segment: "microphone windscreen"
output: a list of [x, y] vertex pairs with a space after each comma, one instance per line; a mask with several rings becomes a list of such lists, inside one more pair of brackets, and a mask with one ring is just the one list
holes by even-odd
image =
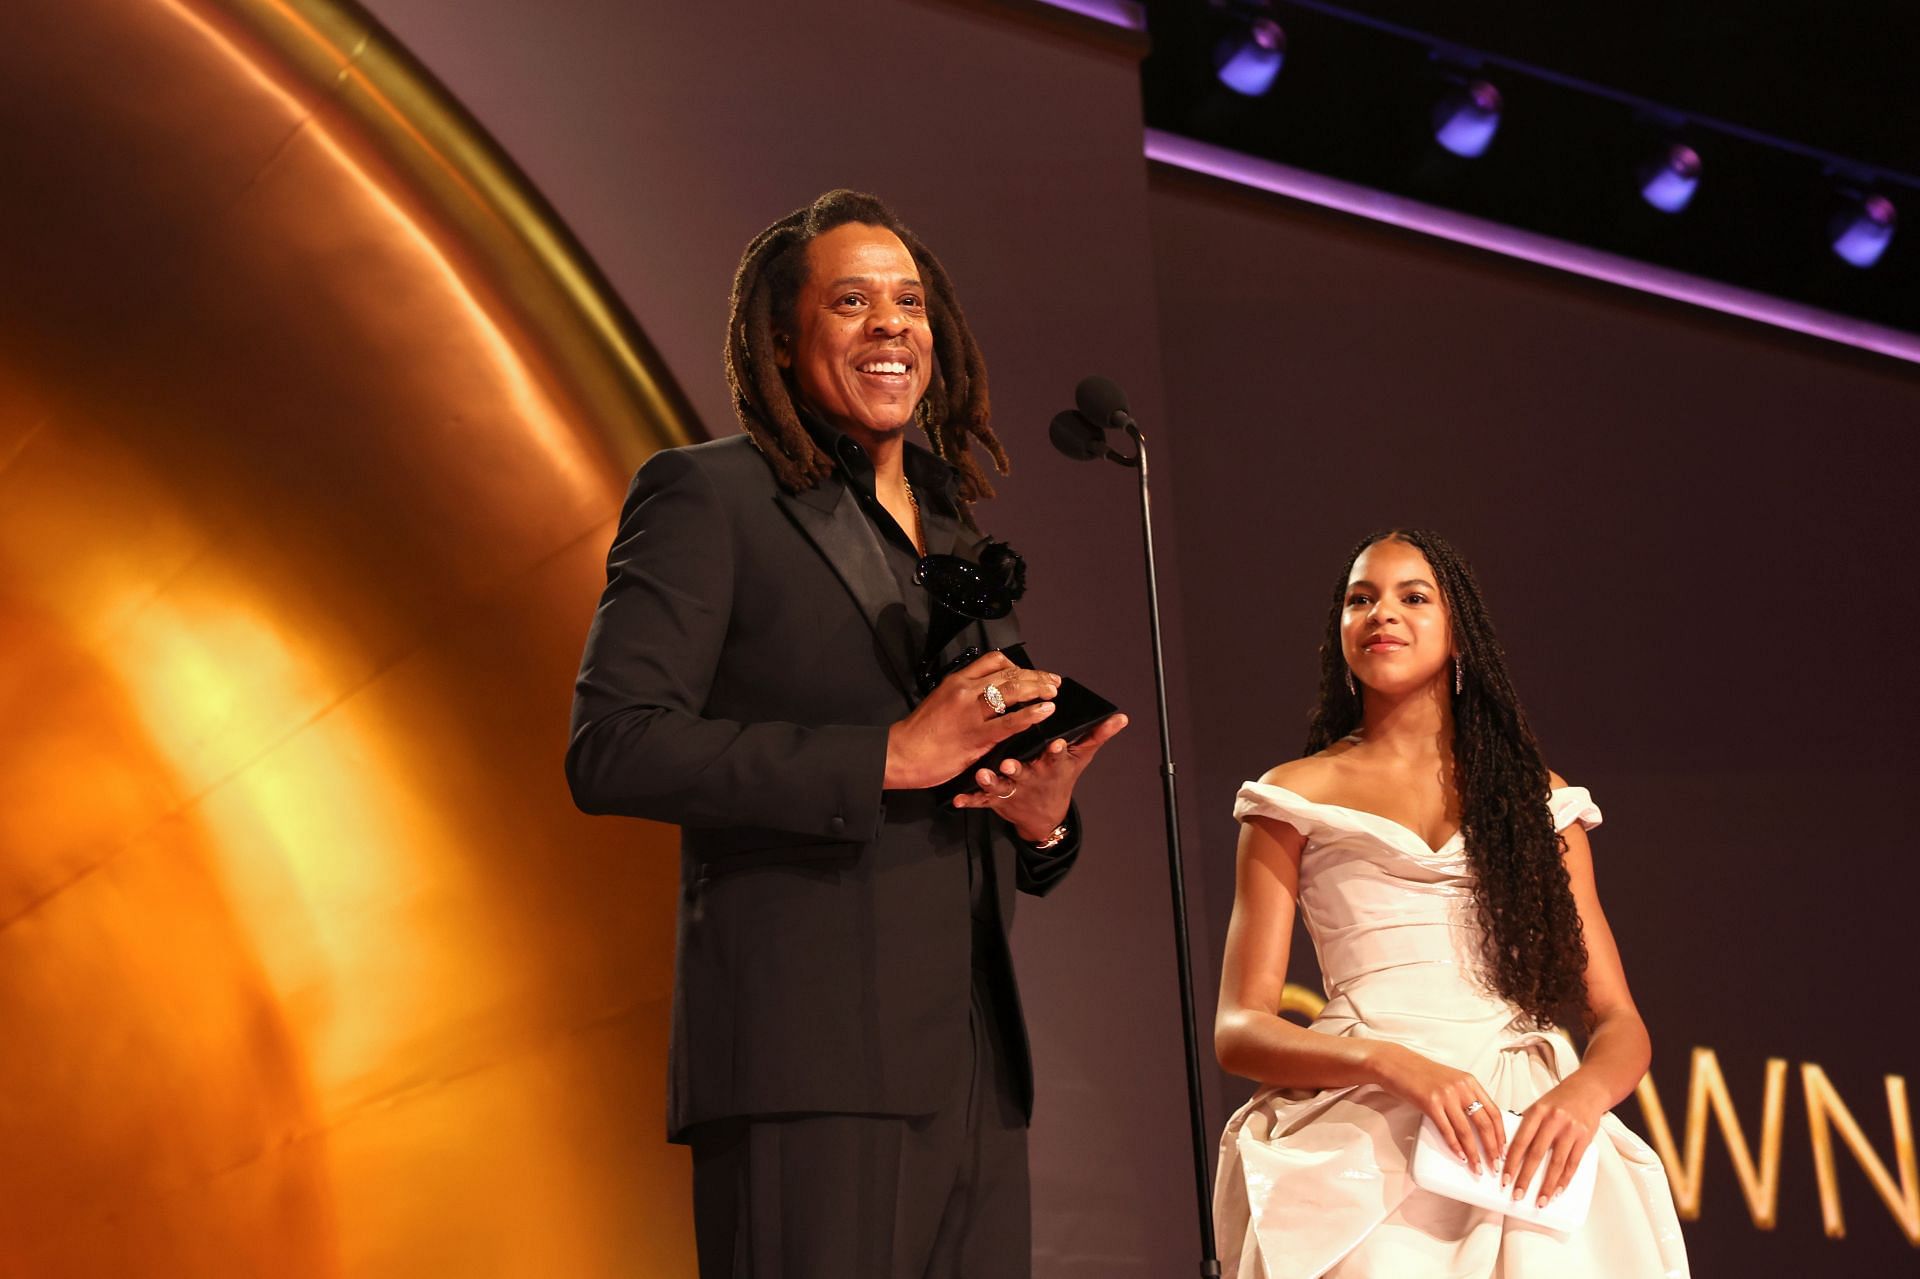
[[1065, 455], [1076, 460], [1092, 460], [1103, 456], [1107, 450], [1104, 431], [1074, 410], [1065, 410], [1055, 416], [1049, 428], [1050, 438], [1055, 447]]
[[1085, 378], [1078, 384], [1075, 394], [1077, 408], [1086, 419], [1103, 427], [1116, 426], [1116, 415], [1128, 415], [1127, 398], [1124, 391], [1112, 380], [1095, 375]]

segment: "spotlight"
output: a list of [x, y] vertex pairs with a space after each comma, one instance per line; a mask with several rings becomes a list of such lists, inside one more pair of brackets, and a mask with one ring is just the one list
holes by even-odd
[[1852, 266], [1863, 269], [1871, 267], [1880, 259], [1893, 237], [1897, 220], [1897, 211], [1892, 201], [1883, 195], [1849, 192], [1843, 197], [1845, 202], [1830, 224], [1831, 247], [1837, 256]]
[[1647, 204], [1664, 213], [1680, 213], [1688, 206], [1699, 185], [1702, 165], [1699, 155], [1690, 147], [1681, 143], [1673, 143], [1664, 149], [1658, 157], [1642, 169], [1640, 193]]
[[1467, 158], [1478, 158], [1489, 148], [1497, 132], [1501, 118], [1502, 98], [1497, 88], [1485, 80], [1475, 79], [1469, 83], [1450, 89], [1435, 107], [1433, 117], [1435, 140], [1441, 147], [1455, 155]]
[[1242, 96], [1259, 97], [1270, 91], [1284, 64], [1286, 41], [1284, 30], [1272, 18], [1260, 17], [1235, 24], [1238, 29], [1223, 38], [1215, 45], [1213, 59], [1216, 76], [1223, 85]]

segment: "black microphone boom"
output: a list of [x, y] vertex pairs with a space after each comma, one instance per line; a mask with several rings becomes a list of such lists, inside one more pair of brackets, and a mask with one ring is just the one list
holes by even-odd
[[1049, 432], [1051, 441], [1058, 451], [1075, 460], [1094, 460], [1109, 452], [1103, 430], [1072, 409], [1057, 414], [1052, 421]]
[[[1221, 1275], [1214, 1236], [1198, 1034], [1192, 978], [1177, 799], [1151, 523], [1146, 442], [1143, 433], [1129, 412], [1124, 391], [1109, 379], [1093, 376], [1083, 379], [1075, 390], [1078, 410], [1057, 414], [1049, 431], [1055, 445], [1070, 456], [1087, 460], [1101, 456], [1138, 470], [1148, 606], [1161, 750], [1162, 789], [1187, 1080], [1193, 1168], [1202, 1248], [1201, 1276], [1216, 1279]], [[1105, 445], [1105, 429], [1122, 429], [1135, 441], [1134, 455], [1123, 455]]]
[[[1122, 454], [1106, 444], [1106, 430], [1074, 410], [1065, 410], [1055, 416], [1050, 426], [1050, 439], [1058, 451], [1075, 460], [1093, 460], [1102, 456], [1122, 466], [1136, 467], [1142, 464], [1143, 452], [1137, 451], [1132, 455]], [[1129, 416], [1126, 420], [1132, 430], [1132, 420]]]

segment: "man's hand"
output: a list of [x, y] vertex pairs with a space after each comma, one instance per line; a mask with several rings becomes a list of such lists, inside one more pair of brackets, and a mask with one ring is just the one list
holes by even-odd
[[1078, 742], [1071, 744], [1057, 737], [1030, 765], [1011, 759], [1001, 761], [998, 770], [978, 769], [972, 778], [979, 790], [954, 797], [955, 807], [990, 808], [1008, 821], [1018, 836], [1030, 844], [1044, 841], [1065, 819], [1078, 777], [1102, 746], [1128, 725], [1128, 718], [1123, 713], [1108, 716]]
[[[948, 781], [1007, 737], [1045, 719], [1055, 711], [1052, 699], [1058, 692], [1059, 676], [1018, 666], [998, 650], [986, 654], [946, 677], [906, 718], [890, 726], [883, 789], [924, 789]], [[992, 708], [988, 687], [993, 688], [1003, 706], [1011, 708], [1000, 714]]]

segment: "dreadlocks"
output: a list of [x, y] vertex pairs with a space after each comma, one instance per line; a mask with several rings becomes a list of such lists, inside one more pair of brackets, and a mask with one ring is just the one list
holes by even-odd
[[963, 513], [973, 502], [994, 496], [992, 484], [969, 450], [969, 437], [982, 442], [1000, 474], [1007, 474], [1010, 459], [991, 428], [987, 373], [983, 357], [966, 322], [947, 273], [939, 261], [881, 201], [870, 195], [838, 188], [776, 222], [754, 238], [743, 254], [732, 288], [725, 368], [738, 419], [772, 466], [781, 485], [791, 492], [813, 488], [832, 471], [832, 463], [800, 422], [789, 385], [776, 360], [775, 334], [790, 326], [793, 308], [807, 275], [807, 245], [818, 235], [850, 222], [881, 227], [898, 235], [916, 264], [925, 289], [937, 363], [915, 416], [937, 456], [957, 470]]
[[1466, 852], [1476, 875], [1475, 899], [1494, 987], [1539, 1027], [1587, 1014], [1586, 947], [1563, 856], [1566, 844], [1553, 827], [1548, 802], [1549, 776], [1507, 673], [1504, 656], [1469, 566], [1442, 537], [1426, 530], [1395, 530], [1372, 535], [1356, 545], [1339, 577], [1322, 647], [1320, 700], [1310, 717], [1306, 753], [1313, 754], [1361, 727], [1361, 697], [1349, 687], [1339, 629], [1352, 565], [1368, 547], [1387, 538], [1407, 543], [1425, 555], [1448, 607], [1465, 685], [1453, 698], [1453, 778], [1458, 790]]

